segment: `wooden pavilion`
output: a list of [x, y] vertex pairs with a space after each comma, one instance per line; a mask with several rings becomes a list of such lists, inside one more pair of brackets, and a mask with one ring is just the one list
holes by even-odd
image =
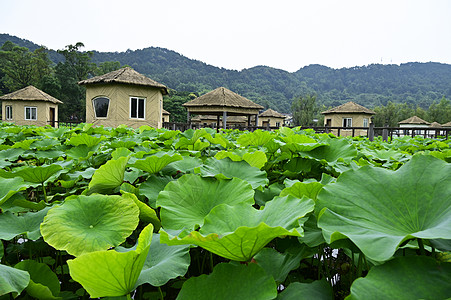
[[212, 91], [188, 102], [182, 105], [187, 109], [187, 120], [189, 124], [191, 121], [191, 115], [212, 115], [217, 117], [216, 124], [219, 125], [222, 120], [222, 127], [227, 129], [227, 116], [247, 116], [248, 120], [247, 121], [249, 127], [251, 124], [251, 117], [255, 116], [255, 124], [258, 124], [258, 117], [259, 111], [263, 109], [264, 107], [255, 103], [248, 99], [223, 87], [220, 87]]

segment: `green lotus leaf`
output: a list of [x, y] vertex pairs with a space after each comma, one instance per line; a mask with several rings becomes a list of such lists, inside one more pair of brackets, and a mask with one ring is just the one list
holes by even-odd
[[431, 156], [416, 155], [407, 163], [395, 171], [367, 166], [341, 174], [336, 183], [324, 186], [318, 196], [317, 203], [319, 214], [318, 225], [323, 231], [323, 235], [328, 243], [346, 236], [350, 239], [370, 258], [377, 261], [384, 261], [389, 259], [403, 241], [413, 238], [430, 239], [451, 239], [451, 185], [446, 183], [451, 182], [451, 165], [441, 160]]
[[89, 184], [89, 189], [88, 194], [97, 193], [107, 193], [118, 187], [123, 183], [124, 179], [124, 175], [128, 160], [128, 157], [121, 157], [116, 160], [110, 160], [103, 165], [93, 174], [92, 179]]
[[274, 238], [287, 235], [296, 236], [301, 236], [302, 230], [298, 221], [303, 216], [314, 209], [314, 204], [313, 200], [306, 198], [300, 199], [290, 196], [284, 197], [278, 197], [267, 203], [263, 210], [257, 210], [246, 204], [238, 204], [231, 206], [225, 204], [219, 205], [211, 210], [210, 214], [205, 217], [204, 225], [199, 231], [192, 231], [189, 235], [178, 237], [173, 237], [161, 230], [161, 241], [170, 245], [191, 244], [197, 245], [218, 255], [232, 260], [241, 261], [250, 261], [255, 254]]
[[214, 157], [219, 160], [226, 158], [228, 158], [232, 160], [233, 161], [239, 161], [243, 160], [242, 155], [239, 154], [235, 152], [232, 152], [223, 150], [216, 153]]
[[228, 158], [232, 160], [233, 161], [239, 161], [243, 160], [253, 167], [260, 169], [266, 164], [267, 160], [266, 154], [263, 152], [258, 150], [254, 152], [245, 152], [240, 155], [235, 152], [223, 151], [218, 152], [215, 156], [215, 158], [219, 160], [224, 158]]
[[216, 144], [220, 145], [224, 148], [226, 148], [230, 146], [231, 144], [224, 136], [217, 134], [214, 137], [210, 134], [208, 134], [204, 136], [206, 140], [212, 144]]
[[34, 157], [35, 157], [38, 159], [53, 159], [66, 156], [66, 153], [62, 151], [56, 150], [47, 150], [45, 151], [37, 151], [34, 153]]
[[21, 177], [9, 178], [1, 178], [0, 176], [0, 206], [12, 196], [18, 192], [26, 189], [28, 186]]
[[101, 250], [105, 250], [120, 245], [132, 233], [137, 226], [139, 221], [139, 209], [132, 199], [119, 196], [110, 196], [96, 194], [87, 196], [81, 195], [71, 199], [67, 199], [62, 205], [52, 208], [48, 213], [41, 225], [41, 232], [45, 242], [59, 250], [65, 250], [70, 254], [77, 256], [90, 252]]
[[13, 172], [8, 172], [4, 171], [0, 173], [0, 176], [7, 178], [22, 177], [26, 182], [35, 183], [43, 183], [51, 177], [59, 172], [64, 169], [60, 165], [52, 164], [52, 165], [29, 167]]
[[117, 159], [121, 157], [129, 157], [132, 152], [128, 148], [122, 147], [117, 147], [111, 154], [113, 159]]
[[162, 171], [162, 173], [167, 174], [172, 174], [181, 173], [187, 173], [191, 172], [192, 173], [196, 167], [198, 167], [203, 164], [202, 160], [198, 158], [189, 156], [184, 156], [182, 160], [174, 162], [166, 166]]
[[53, 148], [58, 145], [58, 146], [62, 144], [57, 140], [55, 139], [44, 139], [42, 140], [38, 140], [33, 142], [30, 147], [31, 149], [44, 150], [48, 150]]
[[259, 130], [256, 130], [253, 132], [240, 135], [238, 139], [237, 138], [237, 143], [244, 147], [251, 146], [262, 146], [273, 139], [275, 135], [272, 132]]
[[254, 258], [258, 265], [262, 267], [269, 275], [270, 273], [277, 283], [281, 283], [284, 282], [287, 276], [290, 271], [299, 267], [300, 265], [300, 260], [303, 258], [300, 251], [297, 255], [292, 255], [289, 253], [281, 253], [272, 248], [263, 248], [256, 254]]
[[294, 135], [287, 137], [281, 139], [287, 144], [280, 146], [282, 152], [298, 153], [301, 152], [308, 152], [313, 150], [328, 145], [325, 143], [321, 143], [307, 136], [303, 135]]
[[248, 182], [255, 189], [261, 186], [266, 186], [269, 181], [267, 178], [266, 173], [255, 167], [250, 166], [247, 162], [243, 161], [239, 161], [235, 162], [227, 158], [222, 159], [218, 160], [214, 158], [209, 158], [205, 161], [204, 165], [195, 170], [195, 171], [199, 173], [204, 177], [215, 177], [219, 179], [239, 178]]
[[205, 178], [191, 174], [186, 174], [175, 181], [169, 182], [166, 186], [164, 190], [160, 192], [156, 204], [157, 206], [161, 207], [160, 216], [163, 228], [177, 230], [186, 228], [192, 230], [199, 226], [203, 225], [205, 216], [209, 214], [212, 209], [218, 205], [225, 203], [230, 205], [234, 205], [240, 203], [245, 203], [250, 206], [254, 204], [254, 192], [251, 186], [241, 179], [235, 178], [231, 180], [219, 180], [212, 178]]
[[82, 285], [85, 290], [90, 294], [91, 298], [124, 296], [133, 291], [147, 257], [152, 239], [153, 225], [149, 224], [140, 233], [136, 249], [125, 252], [118, 252], [114, 250], [104, 251], [96, 251], [82, 255], [72, 260], [67, 261], [71, 277]]
[[296, 197], [301, 198], [305, 196], [314, 200], [316, 200], [318, 194], [323, 187], [323, 184], [322, 184], [318, 182], [311, 182], [307, 183], [301, 182], [296, 182], [291, 186], [286, 188], [281, 191], [280, 196], [285, 196], [289, 194], [290, 194]]
[[266, 188], [260, 189], [255, 190], [255, 194], [254, 198], [257, 205], [264, 206], [266, 202], [270, 201], [274, 199], [274, 197], [279, 196], [281, 192], [284, 187], [285, 186], [281, 184], [277, 182], [270, 185]]
[[60, 283], [58, 278], [56, 275], [46, 264], [37, 262], [32, 260], [24, 260], [15, 265], [15, 268], [26, 271], [30, 274], [30, 281], [26, 289], [27, 293], [32, 297], [39, 299], [62, 299], [57, 297], [60, 292]]
[[186, 273], [190, 264], [189, 245], [174, 246], [170, 246], [160, 243], [160, 234], [153, 234], [151, 246], [142, 270], [137, 282], [137, 286], [147, 283], [151, 284], [153, 286], [164, 286], [169, 280], [180, 276], [184, 276]]
[[7, 212], [0, 214], [0, 239], [5, 240], [10, 240], [15, 237], [21, 234], [25, 234], [29, 239], [34, 240], [39, 239], [41, 235], [40, 230], [40, 225], [50, 208], [51, 207], [47, 207], [38, 212], [28, 212], [20, 216]]
[[0, 262], [3, 257], [4, 255], [4, 248], [3, 243], [0, 239]]
[[323, 279], [324, 280], [318, 280], [311, 283], [306, 283], [294, 282], [289, 285], [286, 289], [279, 294], [277, 300], [308, 300], [312, 299], [319, 300], [330, 300], [334, 299], [333, 291], [330, 285], [327, 281]]
[[353, 158], [357, 156], [357, 151], [354, 145], [350, 144], [347, 139], [328, 139], [327, 142], [329, 144], [322, 147], [318, 147], [310, 151], [301, 153], [303, 156], [310, 157], [319, 160], [324, 160], [330, 163], [338, 162], [336, 161], [340, 160], [349, 163]]
[[76, 135], [72, 136], [69, 140], [67, 140], [66, 144], [72, 145], [74, 146], [85, 145], [88, 147], [92, 147], [97, 145], [103, 140], [107, 138], [103, 136], [97, 137], [83, 133], [84, 134]]
[[139, 189], [139, 194], [144, 196], [148, 199], [149, 203], [149, 204], [152, 208], [156, 208], [156, 201], [160, 192], [160, 191], [165, 190], [164, 189], [169, 182], [173, 181], [173, 178], [169, 176], [157, 176], [153, 174], [146, 180], [146, 181], [140, 184]]
[[80, 145], [67, 150], [66, 151], [66, 155], [71, 158], [76, 159], [85, 159], [91, 157], [97, 149], [98, 145], [93, 146], [89, 147], [83, 144]]
[[12, 149], [8, 149], [0, 151], [0, 159], [2, 159], [10, 161], [15, 161], [25, 152], [23, 149], [11, 148]]
[[178, 161], [183, 159], [181, 155], [180, 154], [168, 155], [166, 154], [161, 156], [159, 155], [155, 155], [149, 156], [144, 159], [140, 160], [138, 160], [133, 164], [131, 166], [135, 167], [151, 174], [157, 173], [163, 169], [164, 167], [173, 162]]
[[16, 142], [10, 147], [14, 149], [15, 147], [16, 149], [20, 148], [24, 150], [29, 150], [32, 143], [38, 140], [36, 139], [28, 139], [17, 142]]
[[222, 263], [215, 266], [212, 273], [208, 275], [202, 275], [198, 277], [192, 277], [185, 282], [179, 294], [177, 299], [181, 300], [188, 299], [207, 300], [214, 299], [218, 300], [241, 299], [258, 299], [260, 300], [276, 298], [277, 294], [276, 284], [273, 278], [269, 275], [260, 267], [257, 264], [251, 263], [247, 265], [243, 264], [230, 264]]
[[345, 299], [401, 299], [449, 299], [451, 296], [451, 290], [450, 286], [451, 280], [451, 263], [440, 263], [432, 258], [423, 256], [409, 256], [405, 257], [397, 257], [381, 265], [374, 266], [364, 278], [359, 278], [352, 283], [351, 290], [351, 294]]
[[30, 280], [30, 276], [28, 272], [0, 264], [0, 296], [5, 295], [11, 292], [15, 297], [21, 293], [27, 286]]
[[124, 198], [128, 198], [134, 201], [135, 203], [138, 207], [140, 212], [139, 213], [139, 219], [147, 224], [152, 223], [156, 231], [157, 231], [161, 228], [161, 223], [157, 216], [156, 212], [150, 207], [146, 204], [140, 201], [135, 194], [125, 192], [121, 190], [121, 193]]

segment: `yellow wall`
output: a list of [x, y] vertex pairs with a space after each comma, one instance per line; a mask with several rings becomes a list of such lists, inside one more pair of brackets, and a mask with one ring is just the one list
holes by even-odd
[[[86, 123], [92, 123], [99, 126], [102, 125], [106, 127], [116, 127], [123, 124], [133, 128], [137, 128], [143, 125], [148, 125], [157, 128], [161, 128], [162, 124], [162, 105], [163, 97], [160, 89], [151, 87], [125, 84], [113, 84], [94, 84], [86, 86]], [[145, 98], [145, 119], [134, 119], [130, 118], [130, 97]], [[101, 96], [106, 97], [110, 99], [108, 113], [106, 118], [96, 118], [93, 106], [92, 100]]]
[[[331, 119], [330, 127], [343, 127], [343, 118], [352, 118], [352, 127], [363, 127], [363, 120], [364, 118], [368, 119], [368, 127], [371, 122], [371, 115], [367, 114], [352, 114], [348, 113], [340, 114], [334, 113], [336, 114], [325, 114], [324, 119], [324, 126], [326, 126], [328, 119]], [[341, 129], [340, 132], [340, 136], [352, 136], [352, 129], [347, 130]], [[355, 130], [354, 134], [355, 136], [360, 135], [367, 135], [367, 130]], [[334, 129], [329, 131], [338, 136], [338, 129]]]
[[[279, 127], [283, 126], [284, 120], [285, 118], [267, 117], [259, 117], [258, 120], [258, 126], [267, 126], [266, 123], [267, 122], [269, 121], [269, 126], [271, 127], [275, 127], [277, 126], [276, 123], [279, 122]], [[265, 125], [264, 123], [265, 121]]]
[[[58, 121], [58, 105], [50, 102], [42, 101], [33, 101], [11, 100], [2, 100], [2, 121], [7, 122], [13, 123], [17, 125], [32, 125], [39, 126], [52, 125], [48, 122], [50, 119], [50, 109], [51, 107], [55, 109], [55, 120]], [[37, 120], [25, 120], [25, 107], [37, 107]], [[6, 106], [12, 105], [12, 120], [6, 120]]]

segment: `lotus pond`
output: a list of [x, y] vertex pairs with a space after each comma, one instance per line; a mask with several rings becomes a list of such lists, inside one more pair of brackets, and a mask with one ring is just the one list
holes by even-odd
[[365, 138], [340, 138], [307, 130], [284, 128], [274, 132], [262, 131], [252, 132], [201, 130], [173, 131], [155, 129], [145, 126], [135, 130], [125, 127], [110, 129], [83, 124], [76, 128], [24, 127], [0, 124], [0, 299], [83, 299], [104, 297], [114, 299], [437, 299], [451, 298], [451, 141], [404, 137], [387, 143], [380, 140], [370, 142]]

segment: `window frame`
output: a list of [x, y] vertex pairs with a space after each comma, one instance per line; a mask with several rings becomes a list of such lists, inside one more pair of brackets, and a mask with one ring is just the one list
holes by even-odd
[[[25, 106], [24, 109], [24, 119], [27, 121], [37, 121], [38, 117], [38, 116], [37, 112], [38, 114], [37, 107], [35, 106]], [[27, 109], [30, 109], [30, 112], [33, 110], [35, 110], [35, 118], [32, 118], [33, 115], [34, 114], [30, 113], [30, 116], [31, 118], [27, 118]]]
[[[94, 111], [94, 115], [96, 119], [107, 119], [109, 114], [109, 108], [111, 103], [111, 99], [109, 97], [103, 96], [97, 96], [91, 100], [92, 102], [93, 109]], [[95, 107], [94, 101], [100, 98], [107, 99], [108, 101], [108, 105], [107, 112], [105, 117], [101, 117], [97, 116], [96, 105]]]
[[343, 117], [342, 120], [342, 127], [347, 128], [351, 128], [352, 126], [352, 117]]
[[363, 118], [363, 127], [369, 127], [369, 119], [367, 118]]
[[[129, 117], [130, 119], [139, 120], [145, 120], [146, 118], [146, 98], [144, 97], [138, 97], [132, 96], [130, 97], [129, 106]], [[136, 117], [133, 117], [132, 114], [132, 102], [135, 98], [136, 100]], [[143, 102], [143, 117], [140, 117], [139, 114], [139, 100], [142, 100]]]
[[12, 107], [12, 105], [5, 105], [5, 120], [13, 120]]

